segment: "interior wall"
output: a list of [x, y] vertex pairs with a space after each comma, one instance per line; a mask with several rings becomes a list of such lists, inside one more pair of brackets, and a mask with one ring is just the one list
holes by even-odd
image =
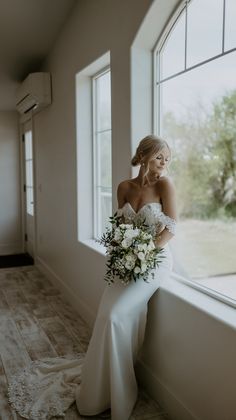
[[[112, 118], [113, 190], [115, 192], [119, 182], [130, 175], [131, 142], [130, 93], [130, 46], [152, 0], [123, 0], [118, 2], [114, 0], [81, 0], [76, 5], [43, 68], [51, 73], [53, 101], [51, 106], [34, 116], [34, 138], [36, 153], [36, 171], [37, 247], [38, 262], [66, 289], [70, 300], [82, 310], [85, 317], [92, 324], [105, 283], [103, 279], [104, 273], [104, 256], [83, 244], [77, 241], [77, 207], [76, 126], [76, 93], [75, 75], [110, 50], [111, 60]], [[115, 193], [113, 200], [114, 209], [117, 205]], [[122, 30], [119, 29], [122, 21]]]
[[[36, 149], [37, 264], [63, 291], [74, 306], [92, 327], [104, 285], [103, 278], [105, 267], [104, 255], [77, 241], [76, 128], [75, 89], [75, 75], [99, 57], [110, 50], [112, 77], [113, 178], [113, 192], [119, 181], [130, 176], [130, 159], [133, 146], [146, 131], [151, 129], [151, 117], [146, 108], [144, 112], [137, 111], [137, 104], [141, 105], [151, 98], [151, 86], [150, 41], [153, 36], [143, 38], [143, 33], [139, 33], [140, 44], [136, 43], [131, 55], [131, 46], [137, 31], [151, 4], [155, 6], [151, 21], [145, 20], [150, 35], [155, 27], [160, 33], [179, 0], [157, 0], [153, 2], [145, 0], [99, 0], [82, 0], [78, 2], [46, 62], [43, 70], [50, 71], [52, 76], [53, 100], [52, 105], [34, 117], [34, 137]], [[203, 311], [164, 288], [154, 295], [150, 304], [147, 333], [142, 360], [140, 365], [139, 378], [156, 399], [160, 399], [166, 409], [174, 420], [187, 420], [191, 419], [208, 420], [234, 419], [236, 408], [230, 390], [235, 381], [235, 373], [229, 369], [234, 365], [234, 355], [232, 351], [224, 351], [224, 346], [218, 346], [218, 342], [223, 343], [227, 349], [235, 349], [235, 331], [210, 315], [204, 316]], [[225, 376], [222, 362], [227, 357], [227, 377]], [[148, 59], [140, 68], [140, 56]], [[204, 369], [207, 365], [207, 381], [204, 375]], [[202, 366], [202, 370], [197, 370], [198, 366]], [[215, 408], [215, 399], [219, 402]], [[116, 205], [114, 196], [114, 210]]]
[[18, 113], [15, 111], [0, 111], [0, 195], [0, 255], [14, 254], [22, 251], [21, 222], [21, 207], [20, 184], [20, 151], [19, 124]]

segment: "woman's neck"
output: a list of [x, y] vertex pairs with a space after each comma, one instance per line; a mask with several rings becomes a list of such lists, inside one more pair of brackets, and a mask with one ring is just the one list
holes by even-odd
[[135, 179], [140, 186], [151, 186], [155, 184], [160, 178], [160, 175], [154, 172], [148, 172], [148, 173], [145, 177], [145, 179], [143, 179], [143, 176], [140, 170], [139, 173], [137, 177]]

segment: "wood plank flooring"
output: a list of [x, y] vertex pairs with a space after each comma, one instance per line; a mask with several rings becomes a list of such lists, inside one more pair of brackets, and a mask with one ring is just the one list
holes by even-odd
[[[0, 420], [18, 420], [23, 419], [9, 406], [7, 395], [7, 387], [10, 376], [20, 369], [24, 367], [32, 360], [36, 360], [45, 357], [52, 357], [81, 352], [86, 352], [91, 334], [90, 330], [86, 324], [66, 301], [60, 293], [35, 266], [26, 266], [4, 269], [0, 269]], [[139, 397], [130, 420], [167, 420], [168, 416], [157, 403], [150, 399], [143, 390], [140, 390]], [[66, 413], [65, 420], [95, 419], [101, 419], [106, 416], [81, 417], [78, 412], [74, 403]], [[106, 418], [110, 418], [108, 412]]]

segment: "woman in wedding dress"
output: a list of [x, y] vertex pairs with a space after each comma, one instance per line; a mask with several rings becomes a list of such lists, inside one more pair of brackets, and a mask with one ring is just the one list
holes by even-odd
[[141, 280], [124, 285], [118, 280], [111, 285], [106, 285], [99, 307], [92, 335], [86, 355], [51, 358], [33, 362], [21, 373], [11, 379], [9, 386], [9, 401], [22, 417], [32, 420], [39, 420], [49, 419], [54, 416], [63, 416], [69, 406], [75, 401], [80, 415], [94, 416], [110, 408], [112, 420], [128, 420], [136, 403], [138, 391], [134, 368], [144, 337], [148, 302], [151, 297], [169, 275], [172, 267], [172, 258], [169, 248], [168, 242], [174, 236], [177, 216], [176, 211], [175, 189], [171, 180], [164, 174], [171, 160], [171, 152], [166, 140], [150, 135], [141, 140], [132, 161], [132, 165], [140, 167], [137, 177], [121, 182], [117, 189], [118, 205], [118, 214], [123, 217], [124, 222], [129, 222], [140, 219], [152, 227], [156, 246], [163, 248], [164, 258], [155, 270], [155, 277], [150, 276], [148, 283]]

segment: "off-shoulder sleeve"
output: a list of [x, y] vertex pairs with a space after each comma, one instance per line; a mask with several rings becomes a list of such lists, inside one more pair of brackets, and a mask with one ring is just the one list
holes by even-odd
[[117, 216], [120, 217], [123, 215], [123, 208], [118, 208], [117, 211]]
[[164, 213], [162, 212], [159, 213], [159, 218], [161, 222], [165, 227], [168, 231], [174, 235], [176, 234], [176, 227], [177, 223], [176, 220], [170, 217]]
[[168, 231], [174, 235], [175, 235], [176, 231], [176, 227], [177, 223], [175, 219], [172, 218], [167, 215], [164, 215], [165, 219], [164, 218], [165, 224], [165, 226]]

